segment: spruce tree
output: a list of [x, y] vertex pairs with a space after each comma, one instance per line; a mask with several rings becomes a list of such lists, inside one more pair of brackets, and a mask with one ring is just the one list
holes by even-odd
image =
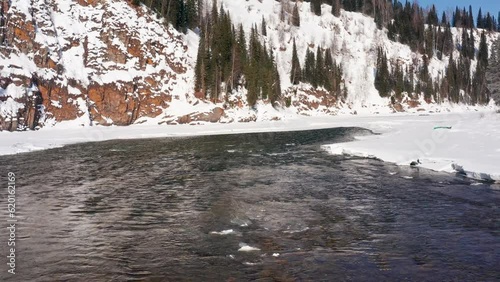
[[473, 31], [471, 29], [468, 44], [468, 58], [473, 59], [475, 58], [475, 40]]
[[262, 19], [262, 24], [261, 22], [262, 34], [263, 36], [267, 36], [267, 25], [265, 20], [263, 16]]
[[188, 14], [184, 0], [177, 0], [177, 10], [176, 21], [175, 25], [176, 29], [184, 33], [187, 33], [188, 23]]
[[312, 83], [313, 87], [317, 87], [317, 84], [314, 76], [315, 74], [315, 57], [314, 52], [313, 52], [308, 49], [306, 53], [306, 56], [303, 71], [303, 75], [302, 77], [305, 82]]
[[238, 39], [237, 43], [238, 41], [239, 50], [241, 50], [240, 57], [240, 59], [242, 63], [243, 69], [247, 62], [247, 51], [246, 40], [244, 30], [242, 24], [240, 24], [239, 28]]
[[205, 91], [204, 87], [205, 83], [205, 67], [204, 63], [205, 53], [205, 47], [204, 36], [203, 31], [200, 35], [199, 45], [198, 48], [197, 59], [195, 67], [195, 90], [196, 92], [200, 92]]
[[320, 16], [321, 16], [321, 0], [311, 0], [310, 5], [312, 11], [315, 15]]
[[323, 53], [320, 47], [318, 46], [316, 54], [315, 72], [314, 79], [316, 82], [317, 86], [323, 87], [325, 83], [326, 78], [325, 77], [325, 68], [324, 64]]
[[443, 54], [447, 56], [451, 54], [453, 51], [454, 47], [453, 40], [453, 36], [451, 30], [451, 28], [449, 24], [447, 24], [443, 36], [443, 51], [442, 49]]
[[425, 34], [425, 51], [426, 55], [430, 58], [432, 58], [434, 54], [434, 27], [432, 26], [430, 26], [426, 29]]
[[382, 29], [383, 27], [383, 21], [382, 14], [379, 8], [377, 6], [375, 9], [375, 21], [378, 29]]
[[438, 18], [435, 6], [433, 4], [427, 16], [427, 24], [430, 25], [434, 25], [434, 26], [438, 25]]
[[390, 89], [389, 80], [390, 76], [388, 68], [387, 59], [385, 53], [381, 47], [379, 47], [378, 50], [377, 62], [375, 78], [375, 86], [378, 91], [379, 91], [379, 95], [382, 97], [388, 97], [390, 93]]
[[478, 55], [478, 63], [482, 66], [480, 67], [486, 68], [488, 65], [488, 46], [487, 44], [485, 32], [483, 31], [481, 35], [479, 50]]
[[393, 74], [394, 84], [395, 97], [399, 102], [402, 98], [402, 94], [404, 91], [405, 87], [404, 82], [405, 84], [404, 78], [404, 74], [402, 69], [400, 65], [396, 66], [394, 76]]
[[332, 5], [332, 13], [335, 17], [339, 17], [340, 15], [340, 10], [341, 6], [340, 4], [340, 0], [332, 0], [331, 7]]
[[472, 11], [472, 7], [470, 4], [469, 6], [468, 23], [469, 23], [468, 27], [469, 29], [473, 29], [474, 27], [474, 17]]
[[292, 17], [292, 25], [299, 27], [300, 25], [300, 16], [297, 3], [296, 3], [293, 8]]
[[324, 64], [324, 76], [323, 74], [324, 82], [324, 86], [327, 91], [331, 92], [333, 91], [333, 87], [332, 83], [334, 82], [334, 75], [333, 77], [334, 71], [334, 65], [332, 55], [330, 49], [326, 49], [325, 53]]
[[198, 14], [197, 5], [195, 1], [196, 0], [187, 0], [186, 4], [187, 22], [187, 27], [191, 29], [193, 29], [198, 26], [198, 21], [197, 23], [198, 18]]
[[447, 17], [445, 12], [443, 12], [441, 21], [441, 25], [447, 25], [448, 23]]
[[480, 29], [484, 28], [483, 21], [482, 11], [480, 7], [479, 10], [477, 18], [477, 28], [482, 28]]
[[290, 77], [291, 83], [295, 85], [299, 84], [299, 83], [301, 79], [301, 70], [300, 63], [298, 58], [296, 46], [295, 39], [293, 41], [292, 60], [292, 64], [291, 68]]
[[272, 48], [271, 47], [270, 54], [271, 54], [270, 63], [271, 71], [270, 69], [271, 85], [271, 91], [269, 99], [270, 99], [272, 105], [275, 106], [275, 102], [279, 100], [281, 96], [281, 82], [274, 55]]

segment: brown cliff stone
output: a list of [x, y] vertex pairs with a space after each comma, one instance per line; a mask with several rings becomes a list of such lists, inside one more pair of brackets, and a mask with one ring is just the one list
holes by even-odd
[[[40, 83], [38, 87], [39, 89], [45, 110], [47, 112], [58, 122], [66, 120], [70, 120], [74, 119], [78, 117], [78, 107], [72, 103], [68, 102], [69, 100], [69, 96], [67, 87], [53, 82], [40, 81]], [[52, 101], [57, 102], [60, 106], [54, 105]]]
[[[44, 106], [46, 117], [59, 121], [75, 119], [83, 114], [81, 107], [88, 107], [92, 120], [104, 125], [127, 125], [142, 117], [156, 117], [169, 107], [175, 85], [174, 81], [178, 79], [177, 74], [186, 73], [187, 61], [175, 57], [175, 52], [166, 55], [165, 50], [187, 50], [187, 46], [182, 43], [183, 38], [179, 36], [175, 37], [169, 29], [155, 32], [168, 40], [160, 40], [154, 36], [142, 43], [139, 31], [129, 29], [127, 24], [116, 19], [116, 11], [107, 7], [113, 4], [100, 0], [77, 0], [71, 5], [96, 6], [102, 2], [103, 16], [76, 15], [75, 20], [92, 22], [87, 26], [89, 35], [68, 35], [64, 32], [60, 32], [50, 16], [51, 9], [60, 11], [56, 0], [47, 0], [40, 4], [31, 6], [32, 20], [27, 21], [25, 15], [20, 12], [10, 14], [6, 29], [6, 41], [18, 55], [23, 54], [30, 56], [37, 69], [36, 73], [42, 77], [36, 84], [39, 89], [40, 102]], [[37, 124], [37, 103], [26, 94], [21, 98], [16, 98], [17, 102], [24, 104], [25, 108], [13, 114], [16, 124], [18, 119], [31, 128]], [[148, 70], [130, 82], [116, 81], [99, 84], [100, 78], [115, 70], [125, 71], [122, 65], [130, 61], [139, 61], [132, 66], [134, 72]], [[16, 70], [11, 73], [9, 79], [3, 79], [0, 83], [4, 89], [11, 83], [24, 88], [28, 94], [33, 79], [21, 73], [30, 73]], [[85, 70], [73, 70], [70, 62], [59, 58], [67, 52], [73, 52], [80, 44], [84, 47], [82, 53], [75, 56], [82, 56]], [[219, 120], [225, 111], [217, 110], [211, 113], [199, 114], [196, 118], [209, 121]], [[35, 42], [35, 25], [38, 32], [55, 39], [42, 42]], [[149, 65], [155, 67], [160, 60], [165, 60], [173, 71], [168, 68], [151, 71]], [[137, 13], [148, 22], [153, 23], [152, 15], [132, 6]], [[2, 124], [0, 128], [13, 127], [9, 117], [0, 117]], [[16, 69], [23, 70], [23, 65], [18, 65], [1, 65], [0, 69]], [[114, 43], [117, 38], [126, 48], [126, 51]], [[88, 39], [92, 31], [97, 38]], [[194, 118], [191, 114], [185, 121], [189, 122]], [[4, 50], [0, 50], [6, 56], [11, 56]], [[65, 42], [60, 45], [52, 42]], [[98, 39], [102, 44], [95, 44]], [[2, 97], [3, 101], [10, 97]], [[78, 105], [83, 101], [86, 105]], [[9, 1], [3, 1], [4, 6]]]
[[103, 85], [93, 84], [88, 87], [88, 98], [94, 102], [93, 109], [93, 119], [103, 125], [109, 125], [113, 124], [118, 125], [130, 125], [134, 120], [133, 113], [138, 107], [137, 101], [127, 94], [132, 92], [133, 88], [132, 83], [121, 83], [121, 87], [117, 86], [117, 84], [112, 83]]
[[212, 123], [219, 122], [220, 120], [224, 115], [224, 109], [220, 108], [221, 107], [216, 107], [209, 113], [203, 113], [195, 115], [194, 114], [193, 120], [200, 121], [210, 122]]

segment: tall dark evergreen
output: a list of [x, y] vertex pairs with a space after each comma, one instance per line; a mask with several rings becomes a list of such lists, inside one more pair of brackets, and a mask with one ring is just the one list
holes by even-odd
[[0, 4], [0, 45], [3, 45], [5, 41], [6, 35], [6, 16], [5, 5], [1, 4]]
[[439, 24], [439, 20], [438, 18], [436, 9], [434, 5], [433, 4], [427, 16], [427, 24], [429, 25], [433, 25], [435, 26]]
[[317, 87], [317, 83], [315, 77], [314, 78], [315, 72], [315, 57], [314, 52], [308, 49], [306, 52], [306, 56], [304, 64], [303, 73], [302, 77], [304, 82], [310, 83], [314, 86], [312, 87]]
[[198, 48], [197, 59], [195, 67], [195, 91], [198, 92], [203, 92], [203, 94], [206, 90], [205, 85], [205, 72], [206, 68], [204, 59], [206, 55], [205, 45], [206, 46], [204, 35], [204, 31], [201, 34], [200, 32], [200, 38]]
[[426, 29], [425, 34], [425, 54], [430, 58], [432, 58], [434, 54], [435, 44], [435, 36], [436, 38], [434, 26], [430, 26]]
[[442, 13], [441, 25], [445, 25], [449, 24], [447, 17], [445, 12]]
[[316, 59], [314, 73], [314, 77], [315, 83], [319, 86], [323, 87], [325, 84], [326, 77], [325, 76], [325, 66], [323, 53], [322, 49], [318, 46], [316, 52]]
[[483, 31], [481, 35], [480, 43], [479, 47], [478, 56], [478, 63], [484, 68], [486, 68], [488, 65], [488, 46], [487, 44], [485, 32]]
[[171, 24], [179, 31], [186, 33], [188, 29], [193, 29], [199, 25], [199, 20], [200, 18], [198, 14], [200, 10], [201, 6], [200, 1], [192, 0], [134, 0], [131, 2], [135, 5], [142, 3], [148, 7], [156, 12], [167, 20], [166, 22]]
[[476, 27], [474, 25], [474, 18], [472, 10], [472, 6], [470, 4], [469, 6], [468, 23], [468, 28], [472, 29], [472, 28]]
[[324, 63], [324, 68], [325, 76], [324, 85], [325, 89], [329, 91], [332, 95], [341, 96], [342, 92], [341, 86], [342, 82], [342, 67], [336, 63], [333, 59], [332, 54], [330, 49], [325, 50]]
[[301, 77], [301, 68], [299, 59], [297, 54], [296, 43], [294, 38], [293, 42], [292, 57], [291, 65], [292, 63], [290, 74], [290, 79], [291, 83], [295, 85], [300, 83]]
[[267, 25], [265, 20], [264, 17], [262, 17], [261, 30], [263, 36], [267, 36]]
[[393, 81], [393, 88], [395, 93], [395, 97], [398, 101], [402, 99], [403, 95], [403, 93], [405, 90], [405, 85], [404, 74], [402, 69], [401, 66], [397, 65], [394, 72], [393, 77], [392, 75]]
[[312, 12], [316, 15], [319, 16], [321, 16], [321, 7], [322, 1], [320, 0], [311, 0], [311, 4], [310, 2]]
[[331, 7], [332, 5], [332, 13], [335, 17], [339, 17], [340, 16], [340, 12], [341, 8], [340, 0], [332, 0]]
[[300, 25], [300, 16], [297, 3], [296, 3], [293, 8], [292, 17], [292, 24], [295, 26], [299, 27]]
[[380, 46], [377, 51], [377, 61], [375, 77], [375, 86], [379, 93], [380, 97], [389, 97], [390, 93], [390, 76], [388, 66], [387, 58], [385, 53]]
[[482, 14], [482, 11], [480, 7], [477, 18], [477, 28], [484, 28], [484, 22]]

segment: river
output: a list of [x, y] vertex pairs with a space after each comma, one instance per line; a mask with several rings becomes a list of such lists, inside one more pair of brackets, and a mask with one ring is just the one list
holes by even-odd
[[4, 188], [0, 196], [3, 207], [7, 205], [7, 172], [16, 173], [16, 275], [7, 274], [6, 260], [8, 229], [2, 228], [0, 240], [3, 261], [0, 276], [1, 281], [346, 281], [489, 281], [500, 280], [500, 190], [498, 185], [477, 182], [455, 175], [408, 167], [400, 167], [377, 160], [343, 156], [334, 156], [321, 149], [321, 145], [350, 140], [353, 134], [370, 133], [357, 127], [305, 131], [98, 142], [73, 145], [60, 148], [10, 156], [0, 156], [0, 180]]

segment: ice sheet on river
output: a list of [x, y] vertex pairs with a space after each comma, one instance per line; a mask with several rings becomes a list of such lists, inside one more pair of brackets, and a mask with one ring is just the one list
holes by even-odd
[[[418, 166], [438, 171], [455, 172], [463, 173], [468, 177], [485, 181], [500, 181], [500, 113], [464, 113], [459, 114], [393, 118], [385, 121], [374, 121], [366, 126], [372, 130], [381, 132], [384, 134], [358, 137], [356, 141], [345, 143], [327, 145], [323, 147], [332, 154], [341, 154], [374, 158], [400, 165], [408, 165], [417, 160], [421, 162]], [[450, 129], [441, 127], [452, 127]]]

